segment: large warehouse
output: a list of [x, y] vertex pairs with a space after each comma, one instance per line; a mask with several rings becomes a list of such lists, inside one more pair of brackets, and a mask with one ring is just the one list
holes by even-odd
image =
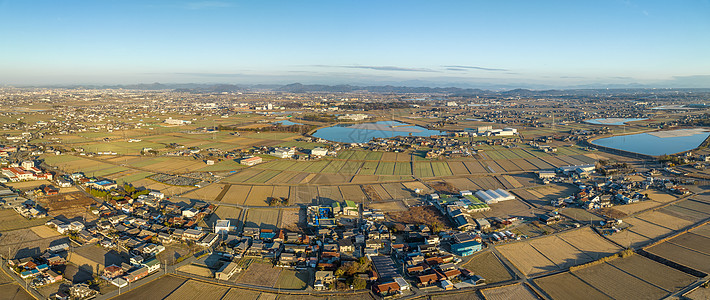
[[502, 201], [510, 200], [514, 200], [515, 196], [504, 190], [500, 189], [492, 190], [483, 191], [485, 190], [480, 190], [475, 193], [476, 197], [488, 204], [496, 203]]

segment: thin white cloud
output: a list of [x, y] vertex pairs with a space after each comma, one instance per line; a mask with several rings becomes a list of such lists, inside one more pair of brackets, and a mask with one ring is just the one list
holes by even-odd
[[459, 71], [463, 69], [470, 69], [488, 71], [509, 71], [508, 69], [496, 68], [492, 68], [476, 66], [455, 65], [448, 65], [444, 66], [441, 66], [447, 68], [447, 70], [450, 70]]
[[411, 68], [407, 67], [387, 66], [380, 66], [358, 65], [312, 65], [316, 67], [339, 68], [362, 69], [374, 70], [381, 71], [390, 71], [413, 72], [439, 72], [431, 69], [423, 68]]

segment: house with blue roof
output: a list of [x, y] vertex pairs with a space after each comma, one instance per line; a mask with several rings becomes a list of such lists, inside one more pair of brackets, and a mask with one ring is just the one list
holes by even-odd
[[474, 241], [467, 241], [469, 242], [459, 243], [451, 245], [451, 250], [453, 254], [460, 256], [467, 256], [471, 255], [476, 252], [480, 251], [482, 248], [482, 244], [478, 242]]

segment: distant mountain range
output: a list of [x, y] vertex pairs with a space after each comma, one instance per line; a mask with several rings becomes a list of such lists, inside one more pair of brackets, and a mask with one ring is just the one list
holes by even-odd
[[526, 97], [539, 96], [588, 95], [645, 94], [649, 93], [660, 94], [671, 91], [692, 91], [698, 93], [710, 93], [710, 89], [691, 89], [687, 88], [669, 89], [654, 89], [638, 87], [620, 87], [611, 89], [589, 88], [563, 89], [536, 90], [524, 89], [513, 89], [502, 91], [494, 91], [475, 88], [408, 86], [380, 85], [376, 86], [338, 85], [307, 84], [295, 83], [283, 85], [273, 84], [246, 85], [226, 84], [208, 84], [186, 83], [182, 84], [156, 83], [147, 84], [113, 85], [97, 85], [43, 86], [41, 87], [60, 88], [93, 89], [121, 89], [144, 90], [171, 90], [180, 92], [203, 93], [260, 92], [313, 93], [338, 93], [367, 92], [385, 94], [443, 94], [452, 96], [482, 96], [489, 95]]

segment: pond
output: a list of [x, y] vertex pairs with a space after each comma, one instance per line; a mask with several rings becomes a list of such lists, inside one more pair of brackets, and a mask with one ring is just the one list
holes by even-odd
[[335, 142], [350, 143], [366, 143], [370, 141], [374, 138], [390, 138], [398, 136], [428, 136], [445, 134], [445, 131], [430, 130], [419, 126], [393, 121], [379, 121], [379, 122], [355, 124], [341, 124], [317, 130], [312, 136]]
[[684, 152], [697, 148], [710, 134], [706, 129], [695, 128], [697, 129], [685, 129], [635, 134], [629, 135], [617, 136], [595, 140], [591, 142], [592, 144], [631, 152], [654, 156]]
[[303, 125], [300, 123], [293, 122], [289, 120], [282, 120], [274, 122], [274, 124], [280, 124], [284, 126], [297, 125]]
[[635, 121], [648, 120], [645, 118], [603, 118], [599, 119], [595, 119], [585, 120], [583, 121], [590, 124], [603, 125], [622, 125]]

